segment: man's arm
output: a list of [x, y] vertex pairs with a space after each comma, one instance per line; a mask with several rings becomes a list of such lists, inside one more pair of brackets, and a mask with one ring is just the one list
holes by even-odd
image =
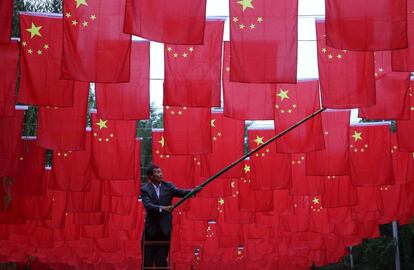
[[[181, 198], [185, 196], [193, 190], [191, 189], [182, 189], [176, 188], [172, 183], [168, 183], [171, 185], [171, 189], [173, 193], [173, 196], [176, 197], [181, 197]], [[195, 196], [196, 193], [200, 191], [201, 190], [196, 190], [196, 191], [193, 196]]]
[[151, 212], [158, 213], [164, 211], [170, 212], [174, 209], [173, 208], [172, 206], [163, 206], [152, 203], [148, 193], [146, 190], [142, 189], [141, 190], [141, 196], [142, 202], [147, 212]]

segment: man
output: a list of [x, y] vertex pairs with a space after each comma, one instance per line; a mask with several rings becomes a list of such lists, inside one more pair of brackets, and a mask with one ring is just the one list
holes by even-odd
[[[190, 190], [177, 189], [172, 183], [163, 181], [163, 175], [159, 166], [155, 165], [151, 165], [147, 171], [148, 183], [142, 186], [141, 191], [141, 196], [143, 204], [146, 210], [146, 216], [144, 228], [144, 233], [142, 241], [170, 241], [172, 226], [172, 216], [171, 212], [173, 211], [172, 201], [173, 197], [183, 197], [192, 191]], [[151, 267], [155, 265], [157, 267], [167, 267], [167, 258], [169, 250], [169, 244], [165, 245], [149, 245], [147, 244], [143, 250], [144, 267]], [[197, 193], [200, 189], [196, 189]]]

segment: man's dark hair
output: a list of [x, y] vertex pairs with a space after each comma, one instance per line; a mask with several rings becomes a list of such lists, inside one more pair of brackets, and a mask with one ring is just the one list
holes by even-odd
[[147, 172], [147, 177], [152, 176], [153, 176], [154, 172], [155, 169], [159, 169], [160, 168], [159, 166], [155, 164], [152, 164], [148, 167]]

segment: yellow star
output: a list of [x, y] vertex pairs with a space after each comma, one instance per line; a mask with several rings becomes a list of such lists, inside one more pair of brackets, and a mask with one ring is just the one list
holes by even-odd
[[231, 187], [234, 188], [235, 188], [235, 182], [233, 181], [231, 181]]
[[193, 47], [189, 47], [188, 51], [189, 50], [191, 52], [195, 51], [194, 50], [194, 48]]
[[182, 54], [183, 58], [187, 58], [188, 54], [186, 53], [184, 53]]
[[95, 124], [99, 126], [100, 130], [104, 128], [107, 128], [106, 124], [107, 122], [107, 120], [103, 121], [105, 120], [99, 119], [99, 122]]
[[244, 29], [245, 27], [245, 25], [244, 24], [240, 24], [239, 27], [240, 29]]
[[68, 18], [72, 17], [71, 16], [71, 13], [69, 12], [68, 12], [64, 15]]
[[233, 17], [233, 22], [237, 23], [239, 19], [237, 18], [239, 17]]
[[323, 48], [321, 49], [322, 53], [326, 53], [327, 51], [327, 49], [325, 48]]
[[76, 26], [78, 24], [77, 20], [73, 20], [72, 23], [72, 25]]
[[288, 92], [290, 90], [283, 91], [283, 89], [280, 89], [280, 92], [276, 95], [279, 96], [281, 99], [282, 102], [284, 99], [289, 99]]
[[88, 22], [87, 21], [83, 21], [82, 25], [85, 27], [89, 26], [88, 25]]
[[22, 46], [25, 46], [23, 47], [27, 46], [27, 43], [26, 42], [22, 42]]
[[49, 49], [49, 45], [47, 44], [45, 44], [44, 47], [44, 49], [47, 49], [45, 50]]
[[41, 55], [42, 53], [41, 49], [40, 51], [39, 49], [37, 52], [38, 55]]
[[164, 148], [165, 142], [163, 135], [161, 138], [162, 139], [157, 142], [160, 143], [162, 148], [163, 146]]
[[172, 48], [171, 47], [167, 47], [167, 51], [170, 52], [172, 51]]
[[250, 166], [246, 164], [244, 167], [244, 171], [245, 173], [250, 172]]
[[244, 12], [247, 8], [251, 8], [254, 9], [254, 5], [253, 7], [252, 2], [254, 0], [243, 0], [236, 2], [242, 6], [242, 11]]
[[40, 28], [41, 30], [42, 26], [37, 26], [32, 22], [31, 26], [32, 27], [25, 30], [31, 33], [31, 38], [36, 37], [34, 36], [38, 36], [41, 37]]
[[216, 119], [212, 119], [211, 121], [211, 125], [212, 127], [216, 127], [215, 124]]
[[314, 204], [319, 204], [320, 203], [319, 198], [315, 197], [314, 198], [312, 201]]
[[362, 135], [361, 137], [362, 133], [363, 132], [360, 132], [354, 131], [354, 134], [352, 136], [354, 139], [356, 143], [358, 140], [362, 140]]
[[74, 0], [76, 3], [76, 8], [79, 8], [80, 5], [83, 5], [88, 6], [87, 2], [85, 1], [87, 0]]
[[32, 54], [33, 50], [32, 52], [32, 49], [28, 49], [27, 53], [28, 52], [30, 54]]
[[224, 199], [222, 198], [221, 197], [218, 201], [219, 204], [222, 205], [224, 204]]
[[94, 14], [90, 16], [90, 18], [92, 21], [96, 20], [96, 14], [95, 16]]
[[257, 23], [258, 21], [259, 23], [263, 22], [263, 17], [258, 17], [257, 19]]
[[251, 24], [250, 27], [251, 29], [255, 29], [255, 24]]
[[264, 138], [265, 137], [261, 137], [257, 135], [256, 134], [256, 139], [253, 141], [258, 145], [264, 144], [263, 140]]
[[330, 53], [328, 56], [329, 59], [332, 59], [333, 57], [332, 53], [331, 55]]
[[337, 57], [338, 59], [342, 59], [342, 55], [340, 54], [338, 54]]

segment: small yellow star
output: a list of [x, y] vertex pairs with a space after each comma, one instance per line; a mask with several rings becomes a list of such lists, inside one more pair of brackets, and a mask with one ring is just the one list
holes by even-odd
[[362, 135], [361, 137], [362, 133], [363, 132], [360, 132], [354, 131], [354, 134], [352, 136], [354, 139], [356, 143], [358, 140], [362, 140]]
[[255, 29], [255, 24], [251, 24], [250, 27], [250, 29]]
[[167, 47], [167, 51], [170, 52], [172, 51], [172, 48], [171, 47]]
[[157, 142], [160, 143], [162, 148], [163, 146], [164, 148], [165, 142], [163, 135], [161, 138], [162, 139]]
[[312, 201], [314, 204], [319, 204], [320, 203], [319, 198], [315, 197], [314, 198]]
[[72, 23], [72, 25], [76, 26], [78, 24], [77, 20], [73, 20]]
[[42, 26], [36, 26], [32, 21], [31, 28], [26, 29], [26, 31], [30, 32], [31, 35], [31, 39], [32, 38], [36, 36], [42, 37], [40, 36], [42, 36], [40, 32], [40, 28], [41, 30]]
[[87, 27], [88, 26], [88, 22], [87, 21], [83, 21], [82, 25], [83, 27]]
[[219, 204], [222, 205], [224, 204], [224, 199], [222, 198], [221, 197], [218, 201]]
[[49, 49], [49, 45], [47, 44], [45, 44], [44, 47], [44, 49], [47, 49], [45, 50]]
[[244, 29], [245, 27], [245, 25], [244, 24], [240, 24], [239, 27], [240, 29]]
[[107, 128], [107, 124], [106, 126], [107, 120], [104, 121], [103, 119], [99, 119], [99, 122], [95, 124], [99, 126], [100, 130], [104, 128]]
[[256, 134], [256, 139], [253, 141], [258, 145], [264, 144], [263, 140], [264, 138], [265, 137], [261, 137], [257, 135]]
[[186, 53], [184, 53], [182, 54], [183, 58], [187, 58], [188, 56], [188, 54]]
[[69, 12], [68, 12], [64, 15], [68, 18], [72, 17], [71, 16], [71, 13]]
[[234, 188], [235, 188], [235, 182], [233, 181], [231, 181], [231, 187]]
[[28, 51], [28, 54], [32, 54], [33, 50], [32, 52], [32, 49], [28, 49], [27, 53]]
[[254, 9], [254, 5], [253, 7], [252, 2], [254, 0], [243, 0], [236, 2], [242, 6], [242, 11], [244, 12], [247, 8], [251, 8]]
[[74, 0], [76, 3], [76, 8], [79, 8], [80, 5], [83, 5], [88, 6], [87, 2], [85, 1], [87, 0]]
[[42, 51], [40, 50], [38, 50], [37, 53], [38, 55], [42, 55]]
[[328, 56], [329, 59], [332, 59], [333, 57], [332, 53], [331, 55], [330, 53]]
[[288, 94], [289, 90], [284, 91], [283, 89], [280, 89], [280, 92], [276, 95], [279, 96], [281, 99], [282, 102], [284, 99], [289, 99], [289, 98]]
[[194, 48], [193, 47], [189, 47], [188, 51], [189, 50], [191, 52], [195, 51], [194, 50]]
[[263, 23], [263, 18], [262, 17], [258, 17], [257, 20], [257, 22], [261, 23], [262, 21]]
[[246, 164], [245, 163], [244, 170], [245, 173], [250, 172], [250, 166]]
[[216, 119], [212, 119], [211, 121], [211, 125], [212, 127], [216, 127], [215, 124]]
[[233, 17], [233, 22], [237, 23], [239, 21], [238, 17]]
[[177, 58], [178, 56], [177, 52], [176, 54], [175, 52], [173, 55], [174, 58]]
[[92, 21], [96, 20], [96, 15], [94, 14], [90, 16], [90, 18]]
[[28, 45], [27, 44], [26, 42], [22, 42], [22, 46], [24, 47]]
[[340, 54], [338, 54], [337, 57], [338, 59], [342, 59], [342, 55]]
[[327, 49], [325, 48], [323, 48], [321, 49], [322, 53], [326, 53], [327, 51]]

